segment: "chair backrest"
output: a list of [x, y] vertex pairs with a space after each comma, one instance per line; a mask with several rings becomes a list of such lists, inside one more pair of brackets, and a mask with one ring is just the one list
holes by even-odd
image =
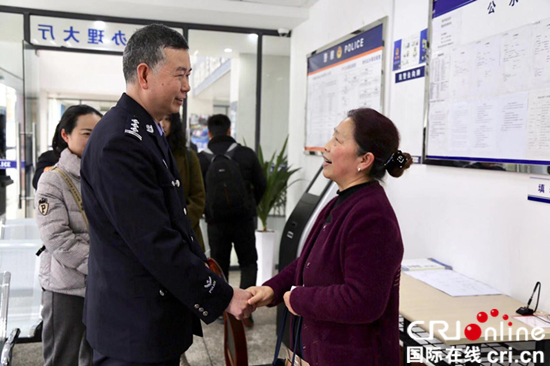
[[[226, 366], [248, 366], [247, 342], [243, 323], [232, 315], [226, 312], [223, 313], [224, 321], [224, 351]], [[209, 257], [208, 262], [209, 268], [222, 278], [226, 280], [222, 270], [215, 260]]]
[[21, 338], [29, 339], [37, 335], [36, 330], [41, 321], [40, 313], [42, 290], [38, 277], [40, 260], [35, 254], [42, 245], [41, 240], [0, 240], [0, 272], [11, 272], [10, 291], [11, 306], [9, 310], [8, 329], [11, 330], [18, 327], [21, 331]]
[[0, 222], [0, 240], [40, 240], [40, 235], [36, 221], [34, 218], [29, 218], [27, 219], [21, 219], [5, 220], [4, 222]]
[[0, 350], [1, 350], [6, 340], [7, 336], [7, 320], [9, 299], [10, 281], [11, 276], [10, 272], [0, 272]]

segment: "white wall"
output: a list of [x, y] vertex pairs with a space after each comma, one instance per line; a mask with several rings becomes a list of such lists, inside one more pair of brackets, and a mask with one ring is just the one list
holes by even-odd
[[38, 54], [35, 71], [39, 76], [38, 85], [40, 89], [40, 113], [39, 136], [37, 150], [39, 154], [49, 149], [53, 132], [58, 121], [49, 121], [48, 112], [49, 105], [48, 98], [57, 97], [71, 97], [79, 99], [106, 100], [117, 100], [125, 90], [125, 83], [122, 70], [122, 56], [116, 56], [54, 51], [45, 51], [41, 50], [36, 53]]
[[237, 141], [242, 144], [246, 141], [247, 146], [254, 148], [255, 140], [256, 91], [256, 68], [257, 58], [255, 54], [245, 54], [243, 53], [239, 55], [239, 78], [237, 114], [236, 133]]
[[261, 114], [260, 142], [265, 159], [269, 158], [275, 151], [279, 152], [288, 133], [289, 99], [290, 58], [283, 56], [276, 56], [264, 55], [262, 62], [262, 91]]
[[23, 60], [22, 41], [24, 33], [23, 20], [23, 14], [18, 14], [0, 13], [0, 51], [0, 68], [4, 69], [19, 78], [23, 79]]
[[[527, 300], [537, 280], [548, 286], [550, 280], [548, 243], [550, 238], [550, 205], [526, 201], [529, 175], [494, 171], [485, 171], [420, 165], [412, 167], [401, 179], [386, 178], [386, 190], [399, 219], [404, 241], [406, 258], [434, 257], [453, 266], [457, 271], [488, 284], [519, 300]], [[289, 157], [291, 164], [302, 167], [298, 177], [308, 180], [290, 187], [287, 216], [291, 211], [321, 163], [320, 157], [303, 155], [306, 91], [306, 54], [384, 16], [389, 16], [387, 51], [393, 52], [393, 40], [411, 35], [427, 27], [428, 0], [321, 0], [311, 8], [310, 19], [293, 30], [291, 41], [290, 114], [290, 150]], [[401, 132], [402, 146], [414, 152], [421, 148], [421, 141], [422, 109], [417, 107], [424, 104], [424, 84], [420, 82], [406, 86], [407, 91], [399, 90], [392, 81], [391, 58], [386, 57], [385, 112], [395, 121]], [[550, 291], [542, 289], [540, 309], [550, 310]]]
[[40, 86], [50, 94], [57, 93], [63, 96], [86, 96], [90, 98], [105, 100], [117, 100], [125, 89], [125, 83], [122, 68], [122, 56], [89, 54], [68, 52], [46, 51], [38, 51], [40, 72]]

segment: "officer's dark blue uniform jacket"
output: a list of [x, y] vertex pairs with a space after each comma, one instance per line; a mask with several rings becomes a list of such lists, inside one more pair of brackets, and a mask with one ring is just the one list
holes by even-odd
[[193, 334], [202, 335], [200, 320], [209, 323], [218, 318], [227, 307], [233, 295], [233, 289], [205, 266], [206, 259], [195, 239], [188, 217], [180, 177], [165, 139], [160, 134], [151, 116], [133, 99], [124, 93], [117, 105], [105, 115], [95, 128], [83, 154], [81, 169], [83, 202], [89, 222], [90, 241], [89, 272], [87, 279], [84, 319], [87, 329], [87, 339], [94, 349], [105, 356], [135, 362], [159, 362], [177, 358], [192, 344]]

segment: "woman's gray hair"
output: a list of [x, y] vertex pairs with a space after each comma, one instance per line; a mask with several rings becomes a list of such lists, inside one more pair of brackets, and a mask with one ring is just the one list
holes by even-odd
[[137, 66], [142, 63], [146, 64], [152, 69], [164, 61], [165, 57], [164, 49], [167, 48], [187, 50], [189, 49], [188, 43], [182, 35], [176, 31], [166, 26], [159, 24], [152, 24], [138, 30], [133, 34], [128, 42], [123, 54], [123, 71], [126, 83], [134, 83], [137, 75]]

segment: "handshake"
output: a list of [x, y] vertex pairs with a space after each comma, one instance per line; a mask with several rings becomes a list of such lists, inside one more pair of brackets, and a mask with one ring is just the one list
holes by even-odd
[[[231, 301], [225, 311], [235, 316], [239, 320], [247, 318], [255, 311], [257, 307], [263, 307], [274, 301], [274, 292], [272, 288], [267, 286], [254, 286], [244, 290], [234, 287], [234, 293]], [[290, 292], [285, 293], [285, 302], [290, 310], [289, 303]]]

